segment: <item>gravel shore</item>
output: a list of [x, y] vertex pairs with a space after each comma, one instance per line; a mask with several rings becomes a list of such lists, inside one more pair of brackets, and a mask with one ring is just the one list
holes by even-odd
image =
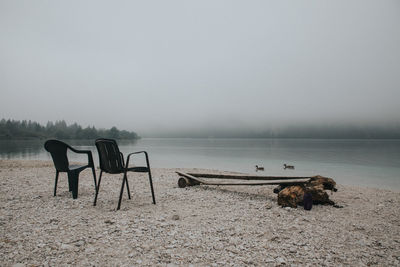
[[97, 206], [92, 206], [95, 190], [90, 169], [81, 172], [78, 199], [74, 200], [69, 191], [65, 172], [60, 175], [57, 197], [53, 197], [55, 170], [51, 162], [37, 161], [0, 160], [0, 266], [64, 266], [68, 265], [87, 266], [173, 266], [178, 265], [191, 266], [275, 266], [279, 265], [302, 266], [400, 266], [400, 192], [377, 189], [337, 185], [338, 191], [330, 196], [341, 208], [330, 206], [313, 206], [312, 210], [282, 208], [277, 205], [277, 195], [272, 192], [273, 186], [239, 187], [197, 186], [182, 189], [177, 186], [178, 175], [174, 171], [200, 172], [216, 170], [184, 169], [152, 169], [157, 204], [153, 206], [147, 175], [139, 173], [128, 174], [133, 199], [128, 200], [125, 192], [120, 211], [116, 211], [122, 175], [103, 175]]

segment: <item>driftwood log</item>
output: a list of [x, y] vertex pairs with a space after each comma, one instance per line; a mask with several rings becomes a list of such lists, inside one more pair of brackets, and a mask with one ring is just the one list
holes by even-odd
[[[307, 206], [314, 204], [328, 204], [333, 205], [335, 204], [329, 197], [325, 190], [337, 191], [335, 182], [333, 179], [320, 176], [306, 177], [265, 176], [244, 175], [240, 174], [233, 175], [219, 174], [186, 173], [181, 172], [176, 172], [180, 177], [178, 181], [178, 186], [181, 188], [202, 184], [206, 185], [229, 186], [248, 186], [271, 185], [278, 185], [273, 192], [278, 194], [278, 204], [284, 207], [291, 207], [295, 208], [299, 204], [303, 204], [303, 199], [306, 193], [306, 198]], [[245, 182], [242, 180], [248, 180]]]
[[295, 208], [299, 205], [303, 205], [303, 198], [305, 193], [310, 193], [312, 196], [312, 203], [315, 204], [334, 205], [335, 203], [329, 199], [329, 196], [325, 190], [337, 191], [336, 187], [336, 183], [333, 179], [320, 176], [314, 176], [307, 184], [284, 186], [286, 185], [280, 185], [274, 189], [274, 193], [278, 193], [278, 205], [285, 207], [290, 207]]
[[[202, 184], [206, 185], [229, 186], [248, 186], [271, 185], [285, 185], [285, 186], [309, 183], [312, 177], [300, 177], [266, 176], [237, 175], [208, 174], [202, 174], [184, 173], [178, 171], [176, 172], [180, 177], [178, 181], [178, 185], [181, 189], [187, 186], [192, 186]], [[250, 182], [244, 182], [241, 180], [247, 180]]]

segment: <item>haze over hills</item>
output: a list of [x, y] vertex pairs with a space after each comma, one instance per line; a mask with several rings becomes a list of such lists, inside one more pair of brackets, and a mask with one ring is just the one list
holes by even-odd
[[[311, 125], [300, 125], [284, 126], [272, 128], [245, 128], [233, 127], [229, 128], [223, 127], [205, 128], [190, 128], [173, 131], [156, 131], [142, 135], [143, 137], [176, 138], [309, 138], [332, 139], [400, 139], [400, 124], [394, 125], [377, 125], [373, 126], [369, 125], [346, 125], [342, 124], [330, 125]], [[48, 138], [71, 139], [94, 139], [100, 137], [119, 139], [136, 139], [140, 136], [135, 132], [131, 132], [124, 130], [119, 130], [115, 127], [108, 129], [97, 129], [93, 126], [88, 126], [85, 128], [75, 123], [69, 125], [63, 120], [54, 122], [49, 122], [44, 126], [36, 122], [23, 120], [23, 121], [8, 120], [2, 119], [0, 122], [0, 139], [39, 139]]]
[[175, 130], [165, 131], [143, 134], [143, 137], [160, 137], [183, 138], [304, 138], [337, 139], [400, 139], [400, 125], [369, 125], [365, 126], [359, 125], [345, 125], [341, 124], [335, 125], [316, 125], [290, 126], [285, 126], [270, 128], [259, 129], [255, 128], [219, 128], [201, 128], [181, 130]]

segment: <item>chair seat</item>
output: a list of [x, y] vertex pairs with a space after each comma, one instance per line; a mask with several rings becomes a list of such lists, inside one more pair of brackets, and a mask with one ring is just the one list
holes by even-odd
[[86, 168], [90, 166], [87, 165], [69, 165], [69, 170], [74, 171], [81, 171]]
[[[149, 169], [146, 167], [131, 167], [126, 169], [127, 172], [149, 172]], [[125, 169], [120, 169], [122, 170], [116, 170], [112, 172], [107, 172], [105, 173], [116, 174], [120, 174], [125, 172]]]
[[127, 171], [138, 172], [149, 172], [149, 169], [146, 167], [130, 167], [132, 168], [128, 168]]

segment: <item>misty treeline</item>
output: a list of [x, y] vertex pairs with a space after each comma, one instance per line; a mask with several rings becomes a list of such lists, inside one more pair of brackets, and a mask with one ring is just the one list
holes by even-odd
[[63, 120], [54, 122], [49, 122], [44, 126], [36, 122], [23, 120], [23, 121], [1, 119], [0, 124], [0, 139], [44, 139], [48, 138], [67, 139], [95, 139], [100, 137], [104, 138], [121, 139], [135, 139], [139, 138], [135, 132], [131, 132], [124, 130], [119, 130], [115, 127], [108, 129], [98, 129], [89, 126], [85, 128], [82, 127], [76, 123], [69, 125]]
[[271, 136], [278, 136], [281, 138], [302, 138], [325, 139], [400, 139], [400, 125], [396, 124], [397, 125], [321, 125], [299, 126], [286, 127], [276, 131], [270, 133]]
[[163, 135], [162, 137], [187, 138], [187, 137], [194, 138], [260, 138], [313, 139], [400, 139], [400, 122], [399, 124], [381, 125], [300, 125], [281, 127], [273, 127], [264, 129], [259, 129], [255, 130], [250, 128], [224, 129], [223, 127], [210, 129], [199, 129], [195, 131], [185, 131], [175, 132]]

